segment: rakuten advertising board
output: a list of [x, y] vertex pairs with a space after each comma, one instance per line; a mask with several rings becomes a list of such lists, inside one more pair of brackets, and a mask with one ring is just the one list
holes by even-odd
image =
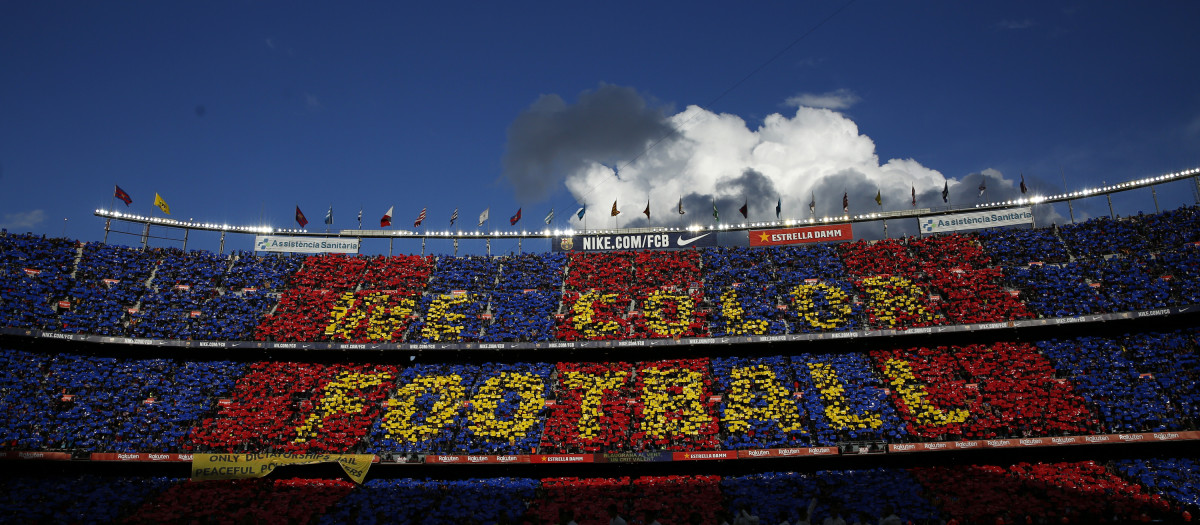
[[1028, 224], [1033, 223], [1033, 216], [1031, 207], [1026, 207], [1005, 210], [963, 213], [921, 218], [920, 226], [922, 233], [936, 233]]
[[552, 250], [556, 252], [588, 252], [638, 250], [671, 250], [717, 246], [716, 232], [663, 232], [661, 233], [647, 233], [608, 235], [579, 235], [554, 238], [552, 244]]
[[845, 241], [853, 240], [852, 224], [834, 224], [830, 225], [777, 229], [753, 230], [749, 232], [749, 246], [772, 246], [826, 242]]
[[315, 253], [332, 253], [355, 254], [359, 252], [360, 246], [360, 239], [306, 237], [277, 236], [269, 235], [258, 235], [255, 239], [255, 251], [272, 252]]

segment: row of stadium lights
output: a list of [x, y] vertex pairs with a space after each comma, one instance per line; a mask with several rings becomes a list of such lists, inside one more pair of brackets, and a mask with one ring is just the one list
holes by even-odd
[[1093, 188], [1051, 196], [1037, 196], [1005, 201], [997, 201], [989, 203], [976, 205], [975, 208], [1011, 205], [1036, 204], [1049, 200], [1068, 199], [1086, 197], [1100, 193], [1110, 192], [1116, 190], [1123, 190], [1165, 182], [1200, 175], [1200, 168], [1191, 169], [1159, 176], [1145, 178], [1098, 188]]
[[[267, 226], [231, 226], [227, 224], [206, 223], [145, 216], [101, 209], [96, 209], [95, 214], [100, 216], [174, 227], [189, 228], [260, 234], [309, 233], [306, 229], [288, 228], [275, 228]], [[693, 225], [683, 228], [672, 228], [664, 227], [648, 228], [649, 232], [716, 231], [751, 227], [786, 226], [844, 221], [852, 218], [847, 215], [837, 217], [824, 217], [820, 219], [795, 220], [791, 219], [781, 221], [715, 225], [711, 226]], [[576, 231], [572, 229], [545, 229], [539, 232], [519, 231], [461, 231], [453, 232], [449, 231], [427, 232], [423, 236], [441, 237], [478, 236], [488, 235], [496, 237], [537, 235], [548, 236], [568, 236], [575, 235]], [[419, 236], [415, 233], [407, 230], [379, 230], [377, 234], [390, 234], [394, 236]], [[588, 230], [588, 233], [620, 233], [624, 230], [598, 229], [600, 230]], [[855, 219], [875, 217], [879, 214], [855, 215]]]
[[[1034, 196], [1027, 198], [978, 204], [976, 208], [1014, 205], [1037, 204], [1050, 200], [1067, 199], [1091, 196], [1095, 194], [1144, 186], [1200, 175], [1200, 167], [1179, 172], [1106, 186], [1050, 196]], [[117, 211], [97, 209], [95, 215], [168, 226], [261, 234], [300, 233], [310, 233], [304, 229], [286, 228], [278, 229], [268, 226], [231, 226], [227, 224], [204, 223], [128, 214]], [[649, 232], [680, 232], [719, 231], [752, 227], [790, 226], [841, 221], [880, 218], [884, 214], [870, 213], [852, 216], [844, 215], [840, 216], [804, 219], [791, 219], [779, 221], [713, 225], [709, 226], [693, 224], [685, 228], [649, 228]], [[426, 232], [423, 236], [434, 237], [490, 236], [501, 237], [540, 235], [546, 237], [575, 235], [576, 231], [572, 229], [545, 229], [540, 232], [516, 231], [467, 232], [457, 231]], [[419, 236], [413, 232], [405, 230], [379, 230], [379, 234], [391, 234], [395, 236]], [[621, 233], [628, 231], [600, 229], [587, 231], [592, 234]]]

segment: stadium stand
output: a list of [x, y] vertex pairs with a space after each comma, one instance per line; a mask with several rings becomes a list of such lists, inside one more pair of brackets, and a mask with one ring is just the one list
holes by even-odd
[[898, 329], [1085, 315], [1190, 305], [1200, 301], [1200, 246], [1171, 220], [1196, 222], [1197, 209], [1189, 207], [1166, 214], [1091, 221], [1058, 229], [1010, 230], [843, 244], [749, 249], [734, 247], [676, 251], [540, 254], [499, 257], [434, 257], [258, 256], [241, 251], [227, 257], [169, 249], [141, 250], [5, 234], [0, 293], [6, 304], [23, 305], [3, 312], [5, 326], [76, 333], [172, 339], [379, 343], [576, 341], [815, 333], [870, 329]]
[[195, 482], [180, 479], [85, 476], [75, 477], [12, 477], [0, 479], [0, 511], [9, 519], [22, 522], [133, 523], [277, 522], [288, 523], [567, 523], [606, 523], [611, 509], [630, 523], [648, 524], [656, 519], [664, 525], [733, 523], [737, 518], [766, 523], [822, 522], [840, 517], [847, 523], [874, 523], [891, 514], [908, 523], [1025, 523], [1186, 522], [1195, 510], [1200, 465], [1193, 459], [1167, 458], [1147, 460], [1124, 460], [1105, 465], [1094, 461], [798, 472], [771, 472], [734, 476], [673, 475], [608, 478], [551, 477], [539, 479], [504, 477], [435, 480], [372, 479], [359, 486], [343, 480], [293, 478]]
[[[733, 459], [848, 450], [875, 452], [996, 443], [1068, 444], [1077, 438], [1194, 439], [1200, 420], [1200, 330], [1183, 323], [1116, 325], [1096, 333], [1037, 331], [939, 338], [929, 328], [1155, 310], [1200, 304], [1200, 208], [1190, 207], [1161, 214], [1089, 221], [1059, 228], [1022, 229], [801, 247], [449, 257], [268, 256], [128, 248], [12, 234], [0, 235], [0, 322], [5, 328], [160, 340], [441, 344], [470, 342], [538, 344], [559, 341], [614, 341], [792, 334], [859, 335], [864, 330], [926, 330], [923, 337], [872, 340], [870, 344], [680, 346], [668, 355], [649, 348], [609, 354], [604, 347], [469, 360], [457, 356], [383, 351], [355, 357], [254, 352], [208, 355], [199, 346], [188, 353], [106, 351], [84, 342], [0, 344], [0, 454], [61, 453], [65, 460], [97, 454], [183, 453], [375, 454], [387, 463], [434, 462], [431, 458], [532, 458], [558, 455], [571, 461]], [[763, 524], [834, 518], [875, 522], [890, 513], [918, 523], [1009, 523], [1180, 520], [1197, 510], [1198, 458], [1145, 455], [1112, 461], [1025, 462], [783, 472], [770, 460], [750, 475], [647, 475], [624, 477], [452, 477], [456, 479], [369, 479], [365, 484], [305, 478], [202, 482], [155, 477], [3, 475], [0, 514], [22, 522], [292, 522], [553, 523], [572, 513], [579, 523], [602, 521], [613, 511], [632, 523], [717, 523], [755, 517]]]
[[752, 357], [723, 357], [599, 363], [586, 362], [445, 364], [337, 363], [290, 361], [249, 362], [99, 357], [61, 351], [50, 355], [22, 350], [3, 350], [2, 408], [8, 415], [0, 424], [4, 449], [79, 452], [224, 452], [457, 454], [603, 453], [759, 449], [822, 446], [861, 441], [903, 443], [1195, 430], [1200, 402], [1200, 369], [1196, 368], [1200, 331], [1187, 329], [1170, 332], [1140, 332], [1113, 339], [1092, 336], [1019, 342]]

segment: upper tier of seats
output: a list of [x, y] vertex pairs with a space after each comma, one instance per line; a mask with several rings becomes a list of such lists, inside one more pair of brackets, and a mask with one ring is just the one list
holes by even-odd
[[497, 257], [261, 256], [245, 252], [223, 255], [167, 249], [136, 249], [10, 234], [0, 237], [0, 326], [68, 332], [170, 339], [365, 342], [474, 342], [630, 339], [820, 332], [990, 322], [1159, 308], [1200, 302], [1200, 208], [1189, 207], [1160, 214], [1114, 220], [1102, 218], [1060, 228], [987, 230], [977, 233], [829, 245], [769, 248], [720, 248], [657, 252], [549, 253]]

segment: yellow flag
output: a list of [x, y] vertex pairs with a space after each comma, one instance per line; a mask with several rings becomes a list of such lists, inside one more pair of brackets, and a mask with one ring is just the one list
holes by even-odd
[[881, 194], [880, 190], [877, 190], [877, 194], [875, 198], [876, 203], [880, 206], [882, 205], [882, 201]]
[[617, 201], [614, 201], [611, 211], [610, 215], [615, 217], [621, 213], [618, 209], [617, 206]]
[[170, 214], [170, 210], [169, 206], [162, 198], [157, 192], [155, 195], [154, 204], [158, 207], [165, 213], [169, 215]]

